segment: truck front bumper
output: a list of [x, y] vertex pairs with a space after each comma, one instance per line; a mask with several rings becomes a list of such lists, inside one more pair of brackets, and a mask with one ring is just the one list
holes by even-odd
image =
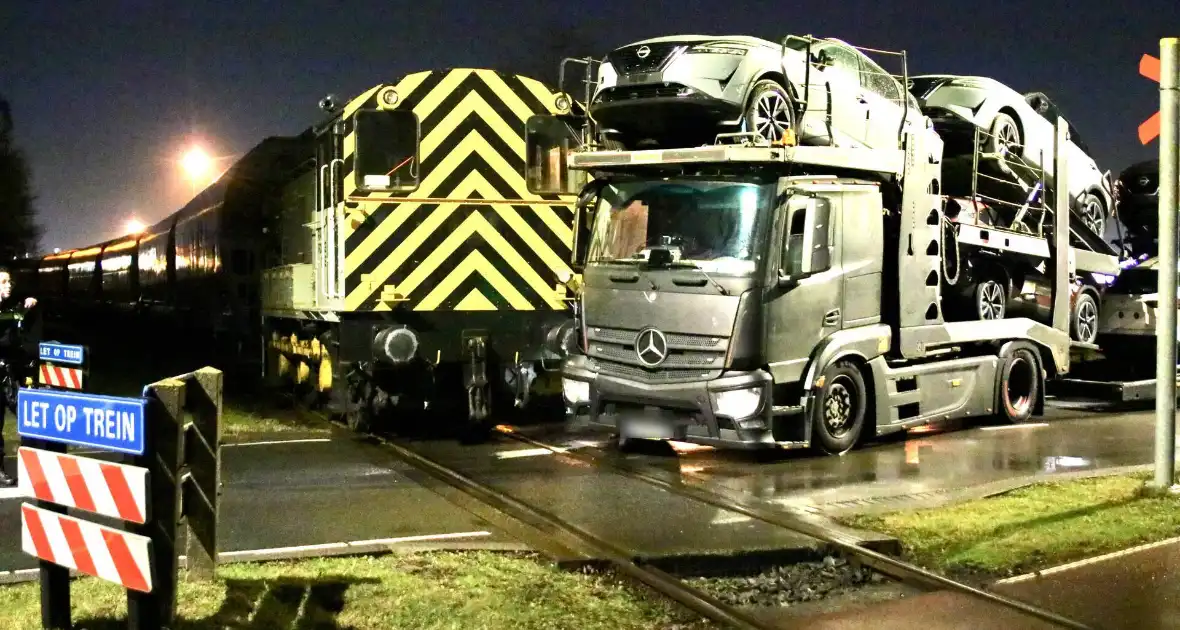
[[771, 376], [764, 371], [728, 372], [715, 379], [684, 382], [658, 383], [638, 381], [600, 372], [590, 358], [580, 355], [568, 357], [562, 367], [563, 394], [569, 419], [584, 418], [591, 424], [613, 428], [623, 437], [632, 438], [674, 440], [697, 444], [731, 448], [763, 448], [785, 445], [775, 440], [772, 428]]

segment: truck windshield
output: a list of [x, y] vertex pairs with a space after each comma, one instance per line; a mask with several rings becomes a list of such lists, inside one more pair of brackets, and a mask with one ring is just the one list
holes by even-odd
[[757, 235], [775, 196], [774, 185], [723, 181], [679, 180], [617, 183], [606, 190], [594, 221], [588, 259], [590, 263], [638, 264], [648, 259], [651, 249], [669, 249], [674, 262], [692, 264], [710, 273], [741, 275], [753, 273], [758, 258]]

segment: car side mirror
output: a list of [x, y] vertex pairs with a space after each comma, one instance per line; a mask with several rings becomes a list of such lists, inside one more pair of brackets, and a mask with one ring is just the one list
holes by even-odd
[[832, 65], [832, 58], [831, 54], [828, 50], [824, 49], [811, 55], [811, 62], [820, 69]]

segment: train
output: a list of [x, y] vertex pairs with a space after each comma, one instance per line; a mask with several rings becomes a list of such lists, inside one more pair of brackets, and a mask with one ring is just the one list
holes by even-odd
[[484, 437], [502, 414], [561, 405], [559, 364], [577, 346], [575, 318], [577, 275], [571, 265], [573, 249], [586, 230], [574, 208], [586, 177], [567, 168], [565, 156], [586, 141], [585, 107], [565, 93], [528, 76], [478, 68], [449, 68], [411, 73], [393, 82], [381, 83], [340, 104], [330, 95], [318, 103], [325, 116], [297, 135], [266, 137], [182, 208], [140, 232], [85, 247], [14, 261], [12, 269], [17, 286], [91, 326], [105, 322], [163, 336], [155, 351], [177, 338], [217, 366], [247, 366], [267, 385], [292, 388], [308, 404], [323, 408], [357, 430], [455, 420], [465, 436]]

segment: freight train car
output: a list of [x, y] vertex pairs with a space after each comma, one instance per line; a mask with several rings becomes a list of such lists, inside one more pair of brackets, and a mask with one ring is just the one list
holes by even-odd
[[564, 156], [580, 144], [583, 112], [578, 103], [531, 78], [477, 68], [418, 72], [393, 83], [377, 85], [343, 104], [321, 101], [328, 118], [295, 137], [270, 138], [259, 144], [185, 207], [138, 234], [17, 264], [37, 295], [92, 324], [109, 321], [176, 338], [216, 353], [217, 365], [262, 363], [261, 373], [272, 383], [295, 384], [309, 402], [324, 403], [359, 430], [389, 418], [420, 418], [423, 411], [457, 412], [478, 435], [489, 427], [491, 409], [525, 408], [535, 393], [560, 406], [559, 363], [574, 341], [571, 251], [581, 230], [573, 207], [585, 175], [567, 170]]
[[186, 353], [194, 362], [213, 361], [230, 369], [246, 367], [235, 357], [253, 359], [255, 371], [260, 357], [258, 296], [261, 271], [252, 263], [262, 257], [262, 231], [266, 212], [276, 207], [268, 202], [281, 179], [311, 147], [309, 136], [266, 139], [238, 160], [217, 181], [176, 212], [140, 232], [94, 245], [15, 262], [13, 272], [19, 291], [37, 296], [46, 307], [45, 311], [68, 329], [92, 332], [91, 338], [146, 339], [167, 345], [169, 354]]

